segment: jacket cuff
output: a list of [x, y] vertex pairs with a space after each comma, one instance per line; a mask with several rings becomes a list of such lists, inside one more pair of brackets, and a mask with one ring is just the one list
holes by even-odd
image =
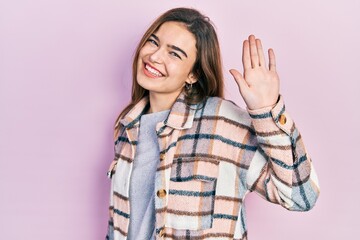
[[278, 100], [275, 105], [259, 109], [252, 110], [248, 109], [247, 110], [252, 120], [253, 127], [257, 133], [267, 133], [280, 130], [280, 129], [289, 135], [291, 135], [292, 130], [293, 126], [293, 121], [289, 115], [285, 110], [285, 106], [283, 98], [280, 94]]

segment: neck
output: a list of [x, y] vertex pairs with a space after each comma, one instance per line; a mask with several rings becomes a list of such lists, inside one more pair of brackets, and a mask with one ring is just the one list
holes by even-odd
[[164, 94], [158, 93], [149, 92], [150, 109], [149, 109], [148, 113], [153, 113], [162, 111], [170, 109], [176, 100], [178, 96], [178, 94], [169, 96], [168, 94]]

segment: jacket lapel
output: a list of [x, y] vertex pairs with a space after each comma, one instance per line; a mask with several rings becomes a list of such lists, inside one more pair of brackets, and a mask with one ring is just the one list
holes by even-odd
[[156, 129], [157, 133], [159, 136], [163, 136], [168, 135], [171, 131], [175, 129], [177, 130], [188, 129], [192, 127], [196, 109], [197, 108], [197, 104], [189, 105], [185, 102], [185, 96], [183, 92], [182, 92], [177, 99], [171, 108], [171, 109], [167, 118], [162, 122], [158, 123]]
[[[178, 130], [188, 129], [192, 127], [196, 110], [199, 104], [188, 105], [185, 100], [185, 96], [182, 91], [178, 97], [171, 108], [168, 116], [164, 121], [160, 122], [156, 125], [156, 130], [157, 134], [160, 138], [166, 136], [170, 135], [174, 130]], [[132, 160], [135, 156], [136, 148], [140, 126], [140, 120], [142, 115], [146, 113], [149, 107], [149, 98], [150, 97], [146, 96], [137, 103], [117, 124], [122, 124], [125, 129], [129, 141], [136, 144], [132, 144]], [[164, 151], [167, 146], [166, 141], [162, 141], [160, 145], [160, 150]], [[171, 142], [177, 141], [177, 139], [172, 138]], [[177, 135], [172, 137], [176, 137]]]

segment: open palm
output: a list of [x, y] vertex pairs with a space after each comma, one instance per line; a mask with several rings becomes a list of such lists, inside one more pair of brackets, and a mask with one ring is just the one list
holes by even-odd
[[243, 42], [243, 53], [242, 58], [244, 71], [243, 75], [238, 71], [232, 68], [230, 71], [239, 86], [239, 90], [248, 108], [252, 110], [266, 107], [274, 105], [278, 99], [279, 91], [279, 78], [276, 71], [275, 56], [273, 49], [268, 49], [269, 60], [269, 64], [267, 67], [266, 64], [263, 49], [260, 39], [255, 39], [255, 35], [250, 35], [248, 39]]

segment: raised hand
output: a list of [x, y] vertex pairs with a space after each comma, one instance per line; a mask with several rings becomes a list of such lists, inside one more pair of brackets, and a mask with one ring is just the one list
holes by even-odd
[[267, 68], [262, 45], [260, 39], [255, 39], [255, 35], [250, 35], [248, 39], [243, 42], [243, 52], [242, 59], [244, 72], [243, 75], [238, 71], [232, 68], [230, 72], [238, 84], [240, 93], [242, 96], [249, 110], [254, 110], [274, 105], [278, 99], [279, 91], [279, 78], [276, 69], [274, 50], [270, 49], [268, 50], [269, 60], [269, 65]]

